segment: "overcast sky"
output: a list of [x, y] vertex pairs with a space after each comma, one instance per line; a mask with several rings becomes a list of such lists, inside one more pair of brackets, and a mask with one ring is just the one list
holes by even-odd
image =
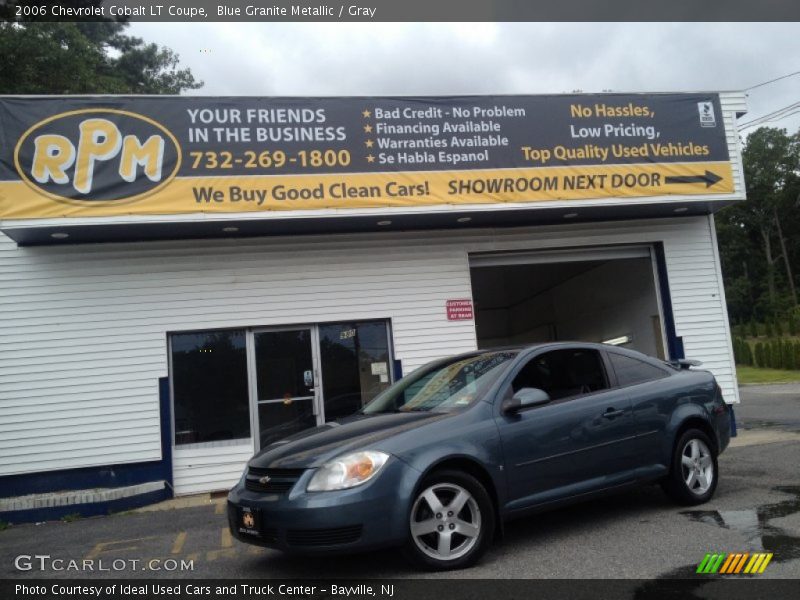
[[[421, 95], [533, 93], [628, 91], [740, 90], [800, 69], [800, 24], [636, 23], [577, 23], [555, 24], [521, 23], [444, 24], [438, 23], [377, 24], [223, 23], [204, 24], [134, 23], [129, 33], [174, 49], [206, 86], [192, 93], [206, 95]], [[741, 123], [800, 101], [800, 75], [749, 92], [749, 111]], [[769, 124], [795, 131], [800, 127], [800, 112]]]

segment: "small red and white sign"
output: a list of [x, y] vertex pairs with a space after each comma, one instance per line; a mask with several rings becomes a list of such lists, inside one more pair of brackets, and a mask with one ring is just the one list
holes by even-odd
[[447, 319], [451, 321], [464, 320], [470, 320], [474, 319], [472, 299], [448, 299], [446, 303]]

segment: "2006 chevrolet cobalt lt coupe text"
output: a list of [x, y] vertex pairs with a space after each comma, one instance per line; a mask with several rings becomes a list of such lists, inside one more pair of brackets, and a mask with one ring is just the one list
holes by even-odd
[[400, 380], [352, 417], [309, 430], [269, 445], [251, 459], [241, 479], [228, 496], [228, 520], [232, 532], [239, 540], [291, 552], [356, 551], [382, 546], [401, 545], [410, 557], [428, 568], [448, 569], [469, 566], [484, 552], [502, 523], [515, 516], [637, 484], [660, 481], [667, 493], [682, 504], [699, 504], [713, 496], [718, 480], [717, 456], [729, 443], [730, 413], [714, 377], [706, 371], [689, 369], [686, 363], [674, 366], [632, 351], [597, 344], [553, 343], [521, 348], [478, 351], [437, 361]]

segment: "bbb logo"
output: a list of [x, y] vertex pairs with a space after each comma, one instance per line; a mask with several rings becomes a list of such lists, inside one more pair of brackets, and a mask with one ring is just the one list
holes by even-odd
[[22, 135], [15, 149], [15, 165], [21, 178], [38, 191], [57, 200], [102, 201], [133, 200], [150, 194], [164, 186], [176, 175], [181, 163], [181, 150], [176, 138], [164, 126], [145, 116], [117, 109], [86, 109], [62, 113], [38, 122]]

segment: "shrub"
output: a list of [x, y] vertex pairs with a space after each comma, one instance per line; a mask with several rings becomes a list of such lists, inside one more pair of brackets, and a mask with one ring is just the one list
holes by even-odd
[[783, 335], [783, 331], [781, 321], [780, 319], [776, 318], [774, 322], [774, 329], [776, 333], [777, 336], [780, 337]]
[[765, 322], [765, 333], [766, 337], [770, 338], [774, 335], [772, 326], [771, 322], [768, 318]]
[[788, 339], [784, 339], [783, 344], [783, 368], [787, 370], [792, 370], [795, 366], [794, 353], [794, 349], [792, 341]]
[[751, 320], [750, 323], [750, 335], [753, 337], [758, 337], [758, 328], [757, 324], [755, 320]]
[[761, 342], [757, 342], [755, 346], [755, 360], [756, 366], [763, 368], [766, 366], [765, 357], [764, 344]]

